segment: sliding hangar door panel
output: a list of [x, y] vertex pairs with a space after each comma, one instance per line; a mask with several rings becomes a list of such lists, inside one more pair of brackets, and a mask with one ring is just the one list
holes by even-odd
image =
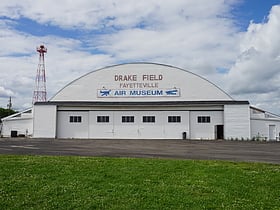
[[115, 111], [114, 114], [114, 120], [113, 118], [114, 124], [114, 138], [125, 139], [137, 139], [139, 135], [138, 127], [139, 121], [139, 116], [138, 112], [134, 111]]
[[57, 116], [57, 121], [58, 119], [57, 126], [57, 138], [88, 138], [89, 134], [89, 116], [88, 111], [58, 111]]
[[184, 137], [189, 138], [189, 134], [190, 132], [189, 127], [190, 129], [189, 120], [189, 111], [164, 111], [166, 112], [162, 112], [163, 116], [162, 120], [163, 124], [164, 132], [164, 138], [167, 139], [181, 139], [183, 138], [183, 134], [184, 132], [186, 136]]
[[113, 138], [114, 134], [114, 120], [113, 122], [114, 116], [114, 112], [110, 111], [89, 111], [89, 138]]

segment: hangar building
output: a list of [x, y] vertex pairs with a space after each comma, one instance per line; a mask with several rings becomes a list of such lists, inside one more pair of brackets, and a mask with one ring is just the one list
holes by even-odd
[[[32, 112], [32, 128], [31, 135], [36, 138], [42, 137], [47, 138], [118, 139], [243, 139], [261, 138], [268, 140], [278, 140], [280, 129], [280, 117], [251, 106], [248, 101], [235, 100], [225, 92], [209, 81], [191, 72], [171, 66], [151, 63], [131, 63], [112, 66], [93, 71], [73, 81], [62, 89], [48, 101], [35, 103]], [[8, 117], [3, 119], [3, 126], [13, 119]], [[7, 136], [13, 126], [5, 132]]]

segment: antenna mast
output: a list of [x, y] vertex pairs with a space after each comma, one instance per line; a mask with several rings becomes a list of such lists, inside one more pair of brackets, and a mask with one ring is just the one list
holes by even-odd
[[12, 100], [10, 95], [9, 100], [7, 105], [7, 109], [11, 110], [12, 106]]
[[36, 76], [35, 81], [35, 89], [33, 95], [33, 99], [32, 103], [34, 104], [35, 102], [42, 101], [46, 101], [47, 95], [46, 86], [45, 67], [44, 54], [47, 53], [47, 48], [43, 45], [39, 45], [41, 46], [37, 47], [37, 51], [39, 54], [39, 62]]

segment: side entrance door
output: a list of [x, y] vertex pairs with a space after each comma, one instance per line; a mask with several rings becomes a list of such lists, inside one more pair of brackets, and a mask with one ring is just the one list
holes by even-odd
[[224, 139], [224, 125], [216, 125], [215, 128], [216, 139]]

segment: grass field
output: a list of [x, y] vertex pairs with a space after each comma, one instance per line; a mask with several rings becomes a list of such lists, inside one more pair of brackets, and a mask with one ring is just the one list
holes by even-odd
[[243, 163], [215, 161], [170, 160], [150, 159], [114, 158], [68, 157], [28, 156], [2, 156], [0, 158], [0, 209], [103, 209], [280, 209], [280, 165], [276, 165], [256, 163]]

